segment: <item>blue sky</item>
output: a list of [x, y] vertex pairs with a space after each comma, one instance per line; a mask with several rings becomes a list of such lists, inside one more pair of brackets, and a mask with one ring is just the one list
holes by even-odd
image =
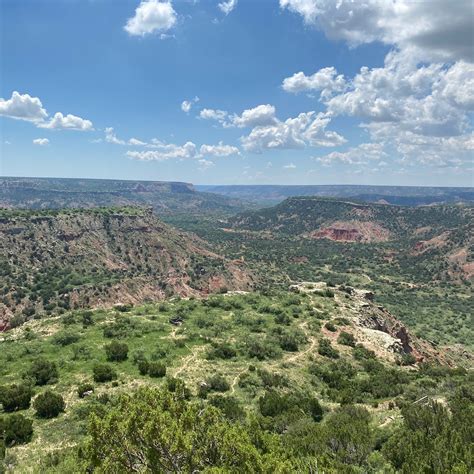
[[0, 104], [1, 149], [0, 174], [11, 176], [51, 176], [190, 181], [199, 184], [336, 184], [340, 183], [472, 186], [474, 75], [472, 51], [472, 6], [464, 0], [423, 2], [364, 0], [359, 2], [319, 0], [138, 1], [118, 0], [0, 0], [2, 24]]

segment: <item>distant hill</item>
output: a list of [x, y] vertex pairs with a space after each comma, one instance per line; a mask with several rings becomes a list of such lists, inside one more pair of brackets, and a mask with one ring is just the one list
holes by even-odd
[[239, 199], [196, 191], [192, 184], [179, 182], [139, 181], [92, 179], [38, 178], [25, 178], [4, 177], [0, 179], [0, 207], [34, 209], [61, 208], [86, 208], [102, 206], [127, 206], [132, 205], [152, 206], [157, 213], [166, 214], [179, 212], [194, 213], [205, 213], [209, 212], [226, 213], [238, 212], [247, 207]]
[[178, 231], [157, 219], [150, 210], [135, 208], [97, 208], [89, 210], [82, 209], [40, 211], [0, 210], [0, 269], [2, 284], [0, 306], [0, 328], [15, 316], [20, 320], [43, 314], [53, 314], [70, 308], [93, 307], [106, 307], [116, 303], [128, 304], [163, 298], [172, 295], [199, 295], [224, 289], [247, 289], [252, 282], [240, 264], [231, 262], [212, 252], [204, 241], [190, 234]]
[[300, 196], [335, 197], [350, 197], [361, 201], [372, 202], [383, 201], [390, 204], [414, 206], [439, 203], [474, 202], [474, 188], [438, 187], [391, 186], [345, 185], [197, 185], [196, 189], [203, 192], [215, 193], [229, 197], [246, 200], [264, 205], [274, 205], [289, 197]]
[[242, 213], [229, 219], [230, 229], [308, 240], [328, 239], [349, 244], [375, 244], [379, 246], [389, 243], [386, 249], [388, 261], [397, 262], [406, 266], [410, 262], [425, 262], [427, 266], [439, 265], [438, 273], [450, 278], [471, 278], [474, 274], [473, 246], [474, 242], [474, 207], [466, 205], [447, 205], [412, 207], [405, 207], [383, 204], [365, 203], [339, 199], [328, 199], [309, 197], [287, 198], [276, 206], [255, 211]]

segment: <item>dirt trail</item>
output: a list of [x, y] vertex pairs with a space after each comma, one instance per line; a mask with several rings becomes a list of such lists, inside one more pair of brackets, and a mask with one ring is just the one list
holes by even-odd
[[181, 365], [182, 366], [179, 366], [174, 374], [174, 377], [179, 377], [177, 376], [183, 372], [183, 371], [187, 369], [191, 362], [198, 358], [197, 357], [200, 351], [201, 353], [204, 348], [202, 347], [196, 347], [192, 349], [190, 349], [187, 345], [186, 347], [190, 350], [191, 350], [191, 354], [186, 357], [183, 361]]
[[231, 394], [233, 394], [235, 392], [235, 388], [238, 382], [240, 375], [247, 371], [247, 367], [246, 367], [242, 369], [241, 369], [233, 379], [231, 384], [230, 389]]
[[309, 340], [310, 341], [310, 345], [307, 349], [302, 352], [299, 352], [293, 355], [286, 359], [286, 362], [293, 362], [298, 359], [304, 356], [308, 353], [314, 350], [317, 342], [316, 338], [310, 335], [307, 326], [308, 322], [303, 322], [299, 327], [304, 331], [306, 336]]

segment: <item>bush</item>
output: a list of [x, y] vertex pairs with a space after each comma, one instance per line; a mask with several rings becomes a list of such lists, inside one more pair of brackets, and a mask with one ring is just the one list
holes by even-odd
[[335, 332], [337, 329], [335, 325], [331, 322], [327, 322], [324, 327], [328, 330], [332, 332]]
[[6, 416], [0, 419], [0, 441], [3, 437], [6, 446], [10, 447], [14, 445], [30, 442], [33, 434], [33, 421], [20, 414], [11, 414], [13, 415]]
[[281, 354], [281, 349], [276, 341], [264, 340], [254, 338], [247, 342], [247, 349], [249, 357], [253, 358], [257, 358], [258, 360], [273, 359], [279, 357]]
[[245, 418], [245, 412], [236, 398], [231, 396], [215, 395], [209, 401], [210, 404], [216, 407], [223, 412], [226, 418], [233, 421], [242, 420]]
[[58, 333], [54, 336], [52, 340], [53, 344], [63, 346], [63, 347], [74, 343], [78, 342], [80, 338], [80, 335], [74, 333], [62, 332], [63, 333]]
[[62, 396], [53, 392], [48, 390], [44, 392], [36, 397], [33, 403], [34, 408], [36, 411], [36, 415], [41, 418], [53, 418], [59, 415], [65, 408], [65, 404]]
[[402, 355], [398, 362], [401, 366], [406, 366], [413, 365], [416, 363], [416, 359], [411, 353], [407, 353]]
[[93, 369], [93, 378], [95, 382], [101, 383], [108, 382], [115, 379], [117, 375], [114, 369], [110, 365], [106, 364], [96, 364]]
[[86, 395], [87, 394], [91, 392], [94, 392], [94, 386], [90, 383], [82, 383], [84, 384], [79, 385], [77, 391], [79, 398], [84, 398]]
[[166, 367], [163, 363], [155, 361], [151, 361], [153, 362], [149, 362], [148, 369], [148, 375], [151, 377], [164, 377], [166, 374]]
[[207, 394], [212, 391], [219, 392], [225, 392], [230, 389], [230, 385], [224, 377], [218, 374], [216, 374], [206, 379], [206, 381], [199, 386], [199, 391], [198, 395], [202, 398], [206, 398]]
[[26, 409], [30, 408], [30, 403], [33, 393], [31, 386], [27, 384], [12, 384], [14, 385], [0, 387], [0, 404], [2, 404], [5, 412], [9, 412]]
[[40, 357], [33, 362], [26, 375], [33, 379], [35, 385], [40, 386], [53, 383], [57, 381], [58, 377], [58, 372], [56, 364], [47, 360], [44, 358]]
[[117, 362], [126, 360], [128, 357], [128, 345], [124, 343], [121, 343], [117, 341], [112, 341], [111, 343], [105, 346], [105, 349], [107, 360], [111, 362]]
[[362, 345], [358, 344], [354, 347], [353, 351], [353, 355], [355, 359], [361, 361], [368, 360], [372, 360], [376, 359], [376, 353], [366, 348]]
[[214, 344], [212, 348], [208, 352], [207, 358], [211, 360], [214, 359], [223, 359], [227, 360], [236, 357], [237, 351], [228, 343], [223, 343], [219, 344]]
[[329, 340], [327, 339], [321, 339], [319, 343], [318, 352], [321, 355], [331, 358], [335, 359], [339, 358], [339, 354], [337, 350], [333, 348]]
[[140, 374], [143, 375], [143, 376], [148, 374], [149, 368], [149, 364], [148, 360], [144, 359], [143, 359], [138, 362], [138, 369]]
[[355, 347], [356, 341], [353, 335], [347, 332], [343, 331], [342, 330], [338, 337], [337, 341], [339, 344], [346, 345], [351, 347]]

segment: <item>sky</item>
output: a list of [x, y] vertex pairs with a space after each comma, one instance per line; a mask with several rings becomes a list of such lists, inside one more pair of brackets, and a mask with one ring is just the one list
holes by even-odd
[[355, 184], [461, 186], [474, 186], [473, 150], [474, 72], [474, 11], [470, 0], [173, 0], [0, 0], [0, 174], [4, 176], [72, 177], [185, 181], [197, 184]]

